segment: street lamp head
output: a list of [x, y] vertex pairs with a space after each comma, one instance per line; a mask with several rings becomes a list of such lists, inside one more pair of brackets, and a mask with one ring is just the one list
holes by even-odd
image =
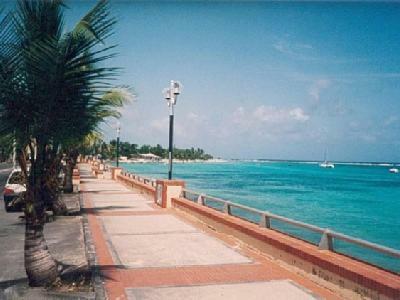
[[117, 135], [119, 136], [120, 135], [121, 127], [120, 123], [118, 121], [117, 126]]
[[181, 92], [182, 88], [182, 84], [178, 81], [175, 81], [171, 80], [170, 88], [167, 88], [163, 89], [163, 95], [166, 100], [167, 100], [168, 104], [170, 107], [176, 104], [177, 98], [177, 97]]
[[166, 88], [165, 89], [164, 88], [162, 92], [164, 97], [168, 102], [171, 98], [171, 94], [170, 89]]
[[172, 81], [172, 88], [174, 95], [179, 95], [181, 92], [181, 88], [182, 86], [180, 82], [178, 81]]

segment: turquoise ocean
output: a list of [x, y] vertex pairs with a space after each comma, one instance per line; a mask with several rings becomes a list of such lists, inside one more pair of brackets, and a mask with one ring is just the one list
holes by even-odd
[[[389, 173], [389, 167], [380, 165], [336, 164], [334, 169], [324, 169], [313, 163], [257, 161], [234, 161], [223, 163], [174, 163], [173, 178], [184, 179], [189, 189], [262, 210], [268, 211], [282, 216], [322, 227], [396, 249], [400, 249], [400, 173], [396, 174]], [[340, 241], [334, 240], [335, 251], [356, 257], [400, 274], [400, 260]], [[126, 171], [153, 178], [166, 178], [169, 165], [157, 163], [136, 164], [122, 163], [121, 165]], [[320, 235], [273, 221], [271, 225], [277, 229], [311, 242], [318, 243]]]

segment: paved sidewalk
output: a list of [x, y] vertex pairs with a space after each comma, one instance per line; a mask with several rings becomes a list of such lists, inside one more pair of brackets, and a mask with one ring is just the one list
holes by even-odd
[[[23, 299], [35, 300], [52, 299], [94, 299], [94, 294], [91, 292], [76, 292], [48, 291], [42, 288], [33, 288], [29, 287], [24, 266], [24, 238], [25, 226], [23, 221], [17, 218], [22, 213], [4, 213], [0, 207], [0, 295], [0, 299], [10, 300]], [[82, 223], [80, 216], [73, 216], [69, 217], [57, 217], [56, 221], [46, 224], [44, 233], [50, 252], [56, 260], [63, 264], [67, 269], [72, 270], [80, 268], [84, 270], [88, 269], [85, 251], [85, 245], [83, 240]]]
[[89, 226], [96, 251], [98, 268], [100, 271], [108, 299], [263, 299], [309, 300], [314, 299], [339, 299], [332, 292], [301, 276], [282, 267], [272, 260], [253, 251], [230, 237], [220, 235], [173, 210], [161, 209], [154, 205], [153, 200], [137, 191], [127, 188], [120, 183], [107, 179], [96, 179], [90, 175], [90, 165], [81, 164], [81, 189], [84, 201], [84, 207], [88, 214]]

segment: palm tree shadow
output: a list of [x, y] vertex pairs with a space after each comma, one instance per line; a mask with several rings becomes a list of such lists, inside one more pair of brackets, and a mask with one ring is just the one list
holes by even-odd
[[20, 278], [16, 279], [8, 280], [0, 282], [0, 291], [8, 288], [13, 286], [20, 285], [28, 286], [28, 281], [27, 277], [23, 277], [25, 278]]
[[129, 206], [102, 206], [104, 207], [86, 208], [81, 207], [81, 212], [85, 214], [90, 214], [95, 215], [99, 213], [100, 212], [110, 210], [124, 209], [128, 208], [131, 209], [135, 207]]
[[60, 274], [61, 279], [65, 283], [81, 282], [84, 280], [89, 283], [92, 279], [92, 274], [100, 274], [103, 279], [113, 280], [113, 277], [106, 275], [107, 271], [111, 271], [117, 269], [128, 269], [123, 265], [98, 265], [89, 267], [87, 264], [81, 265], [74, 265], [64, 264], [58, 261], [59, 268], [61, 269]]

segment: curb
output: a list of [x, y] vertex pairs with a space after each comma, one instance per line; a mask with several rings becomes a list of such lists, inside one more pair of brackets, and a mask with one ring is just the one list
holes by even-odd
[[[88, 260], [89, 266], [91, 270], [92, 276], [91, 280], [93, 285], [95, 295], [95, 299], [107, 299], [104, 287], [101, 279], [101, 275], [98, 267], [98, 263], [96, 255], [95, 248], [90, 230], [88, 221], [88, 217], [86, 213], [82, 213], [82, 221], [86, 254]], [[79, 193], [80, 208], [84, 208], [82, 193]]]

